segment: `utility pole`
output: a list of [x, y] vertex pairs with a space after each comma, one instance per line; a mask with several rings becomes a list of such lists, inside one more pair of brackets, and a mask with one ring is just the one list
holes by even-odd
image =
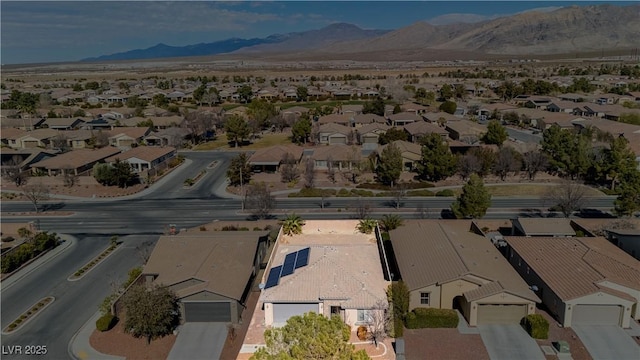
[[243, 184], [243, 175], [242, 170], [243, 164], [241, 164], [240, 169], [240, 179], [241, 197], [241, 210], [244, 211], [245, 209], [245, 200]]

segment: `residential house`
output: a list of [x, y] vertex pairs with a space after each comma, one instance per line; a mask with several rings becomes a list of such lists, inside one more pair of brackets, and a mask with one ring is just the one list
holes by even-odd
[[445, 128], [449, 133], [449, 135], [452, 139], [461, 141], [467, 143], [472, 144], [480, 140], [480, 139], [487, 131], [487, 126], [480, 124], [467, 120], [462, 119], [455, 121], [448, 121], [445, 126]]
[[576, 232], [572, 226], [571, 221], [567, 218], [528, 218], [521, 217], [512, 220], [512, 235], [529, 237], [533, 236], [554, 237], [563, 237], [576, 236]]
[[369, 124], [361, 126], [356, 128], [357, 139], [359, 143], [372, 149], [376, 148], [379, 141], [379, 137], [387, 131], [391, 127], [383, 123], [374, 122]]
[[53, 129], [35, 129], [37, 130], [28, 131], [22, 134], [19, 138], [15, 139], [11, 139], [10, 142], [14, 144], [14, 148], [22, 149], [39, 147], [42, 148], [48, 148], [51, 142], [54, 137], [58, 136], [59, 132]]
[[615, 229], [610, 227], [603, 230], [604, 236], [612, 243], [636, 259], [640, 261], [640, 229], [633, 228], [631, 229]]
[[44, 123], [46, 119], [39, 117], [7, 117], [3, 116], [0, 123], [3, 128], [17, 128], [23, 130], [28, 131], [41, 128]]
[[363, 109], [363, 105], [359, 105], [355, 104], [357, 105], [341, 105], [339, 108], [339, 113], [345, 115], [347, 115], [351, 117], [362, 114]]
[[44, 126], [50, 129], [61, 130], [72, 130], [80, 128], [85, 122], [85, 119], [79, 118], [47, 118], [42, 126]]
[[26, 134], [26, 131], [21, 129], [10, 127], [5, 128], [3, 127], [0, 131], [0, 140], [2, 144], [15, 149], [21, 148], [18, 143], [18, 140]]
[[529, 99], [528, 100], [524, 102], [524, 107], [536, 109], [547, 110], [547, 108], [552, 102], [552, 100], [548, 98], [544, 97], [529, 97]]
[[356, 139], [349, 138], [355, 136], [353, 132], [352, 128], [338, 124], [334, 123], [328, 123], [319, 126], [319, 144], [347, 144]]
[[183, 146], [187, 138], [191, 136], [192, 132], [190, 129], [178, 127], [169, 127], [169, 128], [161, 130], [157, 132], [152, 132], [143, 139], [144, 143], [148, 146], [171, 146], [179, 148]]
[[335, 113], [327, 115], [320, 116], [316, 122], [320, 125], [332, 124], [336, 124], [341, 125], [347, 127], [352, 127], [353, 123], [352, 119], [353, 115], [348, 115], [342, 114]]
[[241, 318], [242, 311], [247, 305], [247, 300], [255, 277], [259, 271], [267, 250], [267, 233], [262, 231], [238, 232], [186, 232], [171, 236], [161, 236], [156, 244], [150, 257], [142, 272], [142, 277], [147, 285], [156, 284], [167, 287], [175, 292], [178, 298], [182, 322], [188, 323], [199, 322], [237, 323], [250, 320]]
[[424, 121], [421, 121], [408, 124], [403, 127], [408, 136], [409, 141], [415, 143], [419, 143], [422, 138], [432, 133], [436, 133], [445, 139], [447, 138], [449, 133], [443, 128], [433, 123], [428, 122]]
[[38, 162], [56, 156], [53, 151], [36, 148], [19, 149], [3, 148], [0, 154], [1, 158], [0, 163], [0, 167], [12, 166], [18, 166], [21, 171], [25, 171], [31, 167], [31, 165]]
[[353, 125], [357, 128], [366, 125], [375, 123], [380, 124], [387, 124], [386, 118], [376, 114], [369, 113], [367, 114], [359, 114], [352, 117], [352, 121]]
[[81, 149], [89, 147], [94, 134], [93, 130], [71, 130], [69, 131], [65, 131], [60, 134], [62, 137], [67, 139], [68, 146], [72, 149]]
[[[422, 149], [421, 145], [401, 140], [397, 140], [390, 143], [396, 146], [400, 151], [402, 156], [403, 166], [403, 171], [411, 171], [416, 168], [417, 164], [422, 160]], [[376, 150], [379, 158], [384, 150], [390, 144], [387, 144], [380, 147]]]
[[264, 310], [264, 319], [256, 319], [267, 327], [284, 325], [290, 317], [310, 312], [314, 312], [328, 317], [338, 316], [355, 331], [359, 325], [366, 325], [375, 312], [383, 312], [381, 305], [387, 302], [385, 292], [390, 283], [383, 270], [385, 262], [381, 257], [378, 246], [380, 241], [374, 234], [363, 234], [356, 229], [358, 221], [350, 220], [318, 221], [309, 220], [303, 225], [301, 234], [289, 236], [281, 232], [278, 236], [262, 282], [258, 307]]
[[83, 126], [84, 129], [94, 130], [98, 130], [102, 129], [105, 130], [110, 129], [113, 127], [115, 127], [116, 121], [109, 119], [103, 118], [99, 117], [101, 118], [98, 118], [86, 121], [84, 125]]
[[460, 120], [459, 118], [451, 114], [444, 112], [427, 112], [422, 114], [422, 117], [428, 122], [436, 124], [443, 124], [449, 121], [456, 121]]
[[554, 100], [545, 109], [550, 112], [570, 113], [572, 114], [575, 112], [580, 111], [580, 107], [577, 103], [572, 101]]
[[405, 101], [401, 106], [402, 111], [405, 112], [412, 112], [418, 115], [421, 115], [425, 113], [429, 108], [430, 107], [426, 106], [409, 101]]
[[148, 127], [119, 127], [117, 128], [113, 128], [110, 132], [109, 141], [110, 145], [123, 149], [127, 149], [136, 146], [141, 143], [144, 138], [151, 133], [151, 129]]
[[414, 112], [400, 112], [402, 113], [392, 114], [387, 116], [388, 124], [395, 127], [401, 127], [410, 123], [421, 121], [424, 121], [423, 116], [419, 115]]
[[343, 144], [332, 144], [334, 145], [323, 146], [314, 148], [313, 152], [311, 156], [314, 162], [315, 169], [320, 170], [325, 170], [330, 168], [337, 170], [348, 170], [360, 165], [363, 159], [361, 149], [357, 146], [351, 146]]
[[535, 312], [536, 305], [540, 300], [514, 270], [491, 242], [487, 238], [470, 232], [470, 223], [466, 221], [421, 220], [408, 222], [403, 226], [390, 232], [390, 237], [401, 278], [407, 286], [410, 292], [409, 309], [424, 307], [460, 310], [470, 326], [498, 323], [506, 323], [519, 324], [522, 318]]
[[614, 325], [629, 328], [631, 317], [640, 320], [640, 263], [604, 238], [600, 237], [568, 237], [564, 238], [546, 237], [504, 237], [507, 244], [506, 256], [509, 262], [529, 285], [535, 289], [543, 304], [564, 328], [579, 325]]
[[161, 147], [139, 146], [118, 154], [116, 154], [104, 160], [108, 163], [113, 163], [117, 160], [129, 163], [136, 173], [141, 173], [157, 167], [161, 164], [172, 158], [176, 155], [176, 149], [172, 147]]
[[31, 165], [31, 169], [35, 173], [39, 171], [47, 173], [50, 176], [55, 176], [62, 173], [65, 170], [72, 170], [75, 175], [88, 174], [96, 163], [102, 162], [109, 157], [119, 153], [120, 149], [108, 146], [100, 149], [78, 149], [37, 162]]
[[298, 164], [303, 157], [303, 149], [299, 146], [291, 144], [292, 145], [281, 145], [273, 146], [256, 150], [251, 156], [248, 161], [254, 172], [277, 172], [282, 162], [285, 155], [289, 154]]

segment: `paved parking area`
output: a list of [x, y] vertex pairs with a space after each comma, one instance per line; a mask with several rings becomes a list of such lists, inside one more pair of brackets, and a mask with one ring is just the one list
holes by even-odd
[[612, 359], [621, 360], [636, 360], [640, 359], [640, 347], [631, 337], [626, 331], [618, 326], [610, 326], [582, 325], [580, 326], [573, 326], [573, 329], [576, 333], [594, 360], [608, 360]]
[[203, 359], [219, 359], [224, 346], [227, 335], [227, 327], [225, 323], [203, 323], [186, 323], [181, 327], [173, 347], [167, 359], [168, 360]]
[[524, 360], [545, 360], [545, 356], [536, 341], [529, 336], [519, 324], [492, 324], [490, 325], [479, 325], [478, 327], [480, 334], [491, 360], [511, 360], [515, 359]]

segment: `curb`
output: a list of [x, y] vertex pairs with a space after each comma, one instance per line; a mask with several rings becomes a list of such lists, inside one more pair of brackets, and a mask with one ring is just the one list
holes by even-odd
[[58, 234], [64, 242], [60, 245], [53, 249], [32, 260], [27, 264], [13, 272], [3, 279], [2, 278], [1, 286], [4, 290], [9, 287], [22, 278], [28, 275], [39, 267], [57, 257], [76, 242], [75, 237], [64, 234]]
[[[32, 308], [40, 302], [48, 298], [49, 298], [53, 299], [50, 301], [41, 308], [37, 310], [37, 312], [30, 317], [26, 319], [26, 321], [20, 323], [14, 330], [10, 331], [4, 331], [4, 328], [1, 334], [4, 335], [9, 335], [14, 334], [19, 331], [23, 326], [27, 324], [44, 310], [56, 301], [55, 297], [51, 296], [48, 296], [40, 300], [33, 305], [28, 308], [30, 309]], [[23, 312], [20, 316], [24, 315], [27, 312]]]
[[[80, 280], [103, 262], [119, 249], [120, 245], [119, 243], [115, 248], [111, 251], [99, 261], [92, 266], [91, 266], [79, 276], [75, 276], [75, 272], [67, 278], [67, 281], [72, 282]], [[98, 255], [93, 258], [82, 266], [80, 269], [76, 270], [76, 272], [84, 268], [93, 261], [94, 261], [98, 258], [112, 246], [110, 245]]]
[[86, 322], [72, 337], [67, 347], [67, 351], [71, 359], [78, 360], [98, 359], [111, 360], [127, 360], [123, 357], [113, 355], [103, 354], [92, 348], [89, 340], [95, 326], [95, 322], [101, 315], [99, 311], [92, 316]]

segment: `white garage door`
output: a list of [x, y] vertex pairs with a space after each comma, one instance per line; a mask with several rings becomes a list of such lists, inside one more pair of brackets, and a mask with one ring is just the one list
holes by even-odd
[[620, 325], [620, 321], [622, 317], [622, 307], [615, 305], [577, 305], [573, 307], [572, 320], [572, 325]]
[[527, 315], [527, 305], [514, 305], [492, 304], [484, 304], [478, 306], [477, 323], [478, 325], [485, 324], [501, 324], [505, 323], [516, 324], [520, 322], [522, 318]]
[[318, 312], [318, 303], [282, 303], [280, 304], [273, 304], [274, 324], [280, 325], [284, 325], [289, 318], [293, 316], [300, 315], [309, 312]]

